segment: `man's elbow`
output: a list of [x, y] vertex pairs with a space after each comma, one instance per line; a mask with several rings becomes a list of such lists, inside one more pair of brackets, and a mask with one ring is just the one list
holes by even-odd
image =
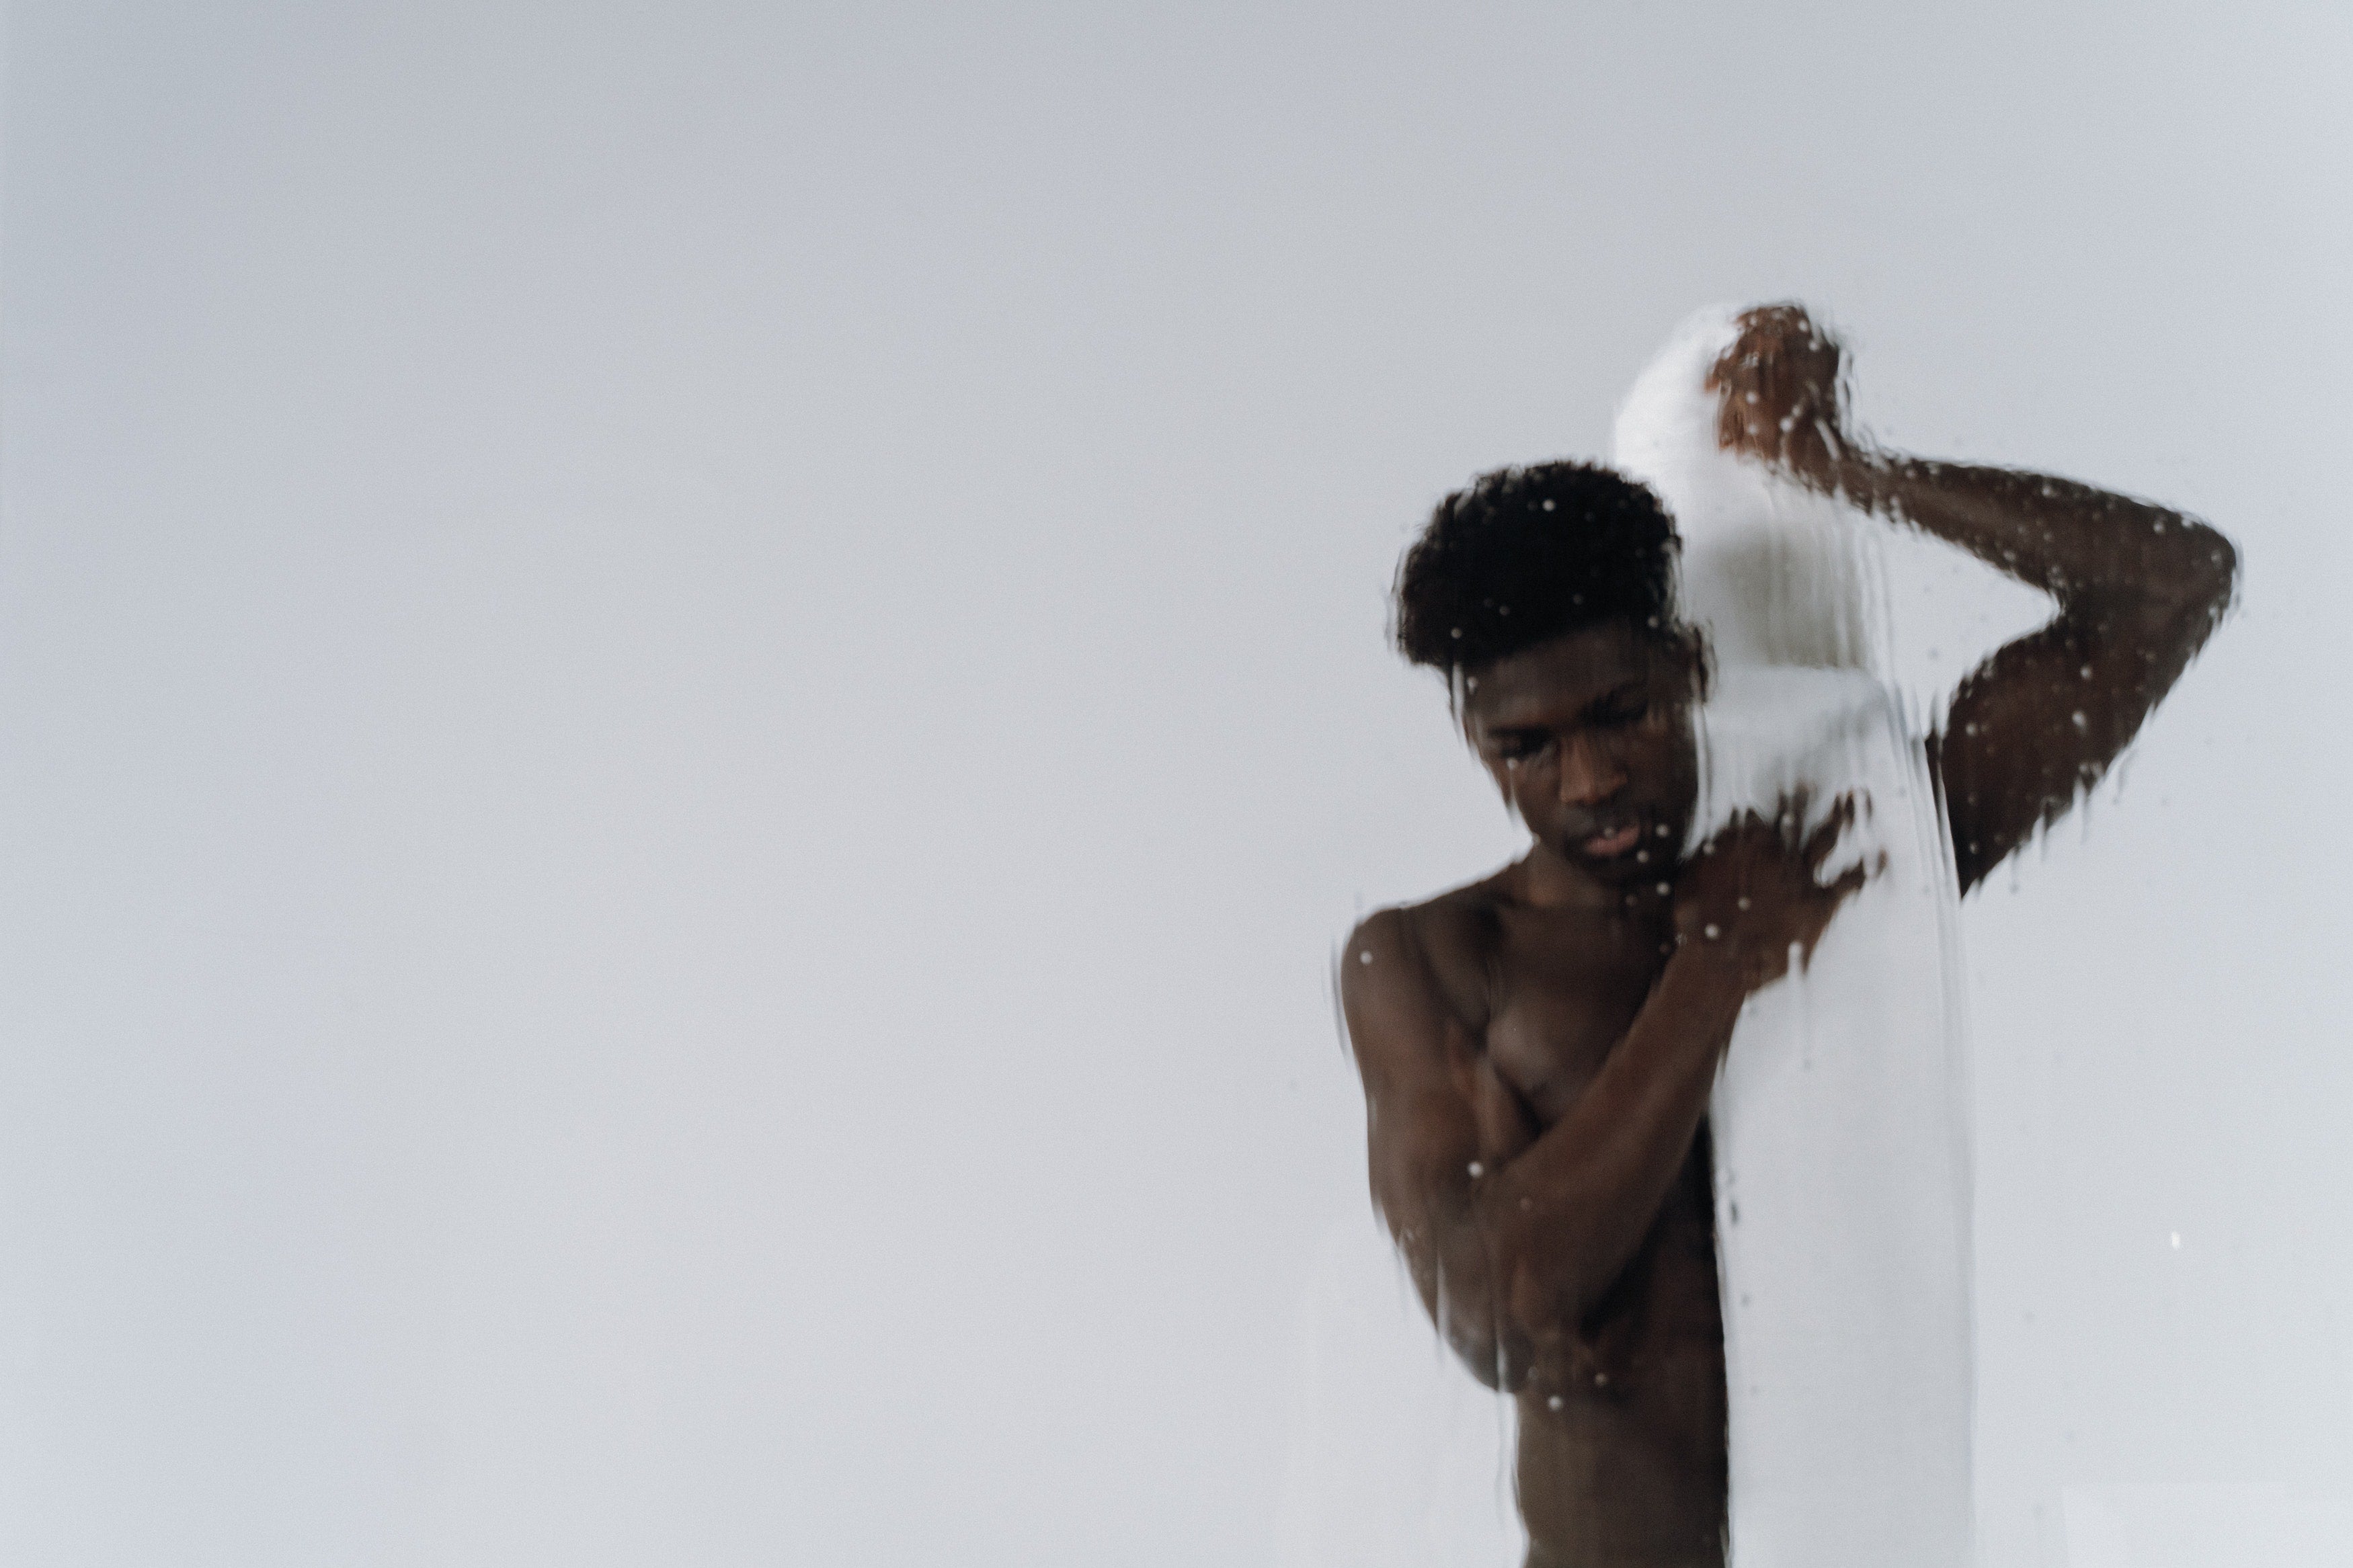
[[1448, 1344], [1481, 1384], [1500, 1393], [1514, 1394], [1525, 1383], [1534, 1357], [1528, 1336], [1491, 1316], [1472, 1320], [1451, 1315], [1440, 1327]]
[[2150, 660], [2188, 660], [2201, 649], [2236, 602], [2240, 568], [2236, 550], [2225, 537], [2201, 524], [2188, 521], [2180, 528], [2183, 547], [2164, 568], [2129, 587], [2116, 586], [2084, 601], [2081, 610], [2095, 626], [2142, 648]]
[[2192, 520], [2184, 520], [2179, 528], [2185, 547], [2172, 599], [2199, 625], [2200, 640], [2227, 614], [2236, 599], [2239, 576], [2238, 551], [2227, 538], [2211, 527]]
[[1444, 1246], [1416, 1245], [1416, 1229], [1408, 1226], [1396, 1233], [1421, 1300], [1444, 1342], [1482, 1384], [1502, 1393], [1515, 1393], [1525, 1384], [1542, 1347], [1567, 1338], [1594, 1299], [1598, 1275], [1588, 1248], [1575, 1244], [1576, 1226], [1541, 1228], [1505, 1222], [1475, 1203], [1451, 1226], [1438, 1228]]
[[1495, 1247], [1493, 1276], [1482, 1279], [1477, 1291], [1441, 1292], [1439, 1327], [1447, 1342], [1484, 1385], [1501, 1392], [1514, 1393], [1525, 1383], [1542, 1345], [1558, 1342], [1581, 1321], [1589, 1293], [1571, 1258], [1513, 1254], [1507, 1244]]
[[2183, 598], [2206, 633], [2215, 629], [2238, 599], [2238, 547], [2200, 521], [2191, 521], [2185, 530], [2192, 542], [2184, 567]]
[[2173, 616], [2173, 634], [2179, 643], [2184, 659], [2195, 658], [2233, 608], [2238, 592], [2239, 566], [2236, 548], [2220, 533], [2200, 525], [2193, 525], [2197, 547], [2187, 570], [2183, 594]]
[[1492, 1272], [1492, 1253], [1486, 1267], [1418, 1278], [1426, 1308], [1445, 1343], [1483, 1385], [1502, 1393], [1514, 1393], [1526, 1379], [1543, 1330], [1524, 1321], [1523, 1314], [1514, 1310], [1516, 1298], [1525, 1294], [1512, 1288], [1513, 1271]]

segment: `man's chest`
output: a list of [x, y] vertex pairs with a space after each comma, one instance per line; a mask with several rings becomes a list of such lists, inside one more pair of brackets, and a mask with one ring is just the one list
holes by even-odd
[[1556, 1121], [1587, 1086], [1638, 1014], [1665, 961], [1668, 934], [1662, 922], [1569, 921], [1555, 919], [1505, 919], [1490, 966], [1490, 1008], [1485, 1047], [1496, 1072], [1522, 1096], [1543, 1126]]

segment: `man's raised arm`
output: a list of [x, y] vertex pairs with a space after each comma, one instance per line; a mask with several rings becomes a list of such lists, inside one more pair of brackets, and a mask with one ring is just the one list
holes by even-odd
[[1931, 751], [1950, 821], [1960, 885], [1964, 892], [2098, 780], [2179, 677], [2228, 609], [2235, 589], [2236, 552], [2219, 532], [2183, 513], [2057, 478], [2001, 468], [1936, 462], [1863, 447], [1850, 435], [1840, 396], [1840, 347], [1792, 305], [1748, 311], [1742, 336], [1718, 363], [1711, 382], [1724, 393], [1720, 443], [1778, 466], [1806, 484], [1914, 525], [2052, 595], [2059, 608], [2052, 622], [1997, 651], [1961, 684]]

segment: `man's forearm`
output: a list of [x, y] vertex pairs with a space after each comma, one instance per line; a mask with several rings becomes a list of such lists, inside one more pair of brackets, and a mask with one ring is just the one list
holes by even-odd
[[1832, 487], [1870, 510], [1907, 521], [2052, 595], [2065, 606], [2088, 599], [2124, 597], [2193, 605], [2228, 595], [2232, 564], [2231, 547], [2219, 533], [2180, 512], [2056, 477], [1871, 452], [1847, 455], [1834, 463], [1828, 477]]
[[1727, 945], [1685, 948], [1671, 959], [1641, 1013], [1568, 1112], [1481, 1187], [1480, 1219], [1491, 1250], [1495, 1309], [1524, 1336], [1538, 1339], [1574, 1326], [1615, 1281], [1649, 1228], [1688, 1154], [1734, 1024], [1749, 987]]

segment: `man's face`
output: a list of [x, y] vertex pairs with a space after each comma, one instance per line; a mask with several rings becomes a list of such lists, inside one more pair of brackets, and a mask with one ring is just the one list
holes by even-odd
[[1569, 633], [1494, 663], [1466, 681], [1461, 711], [1465, 735], [1540, 847], [1605, 881], [1629, 880], [1674, 863], [1696, 798], [1696, 760], [1689, 716], [1698, 669], [1695, 654], [1638, 635], [1630, 624], [1619, 620]]

